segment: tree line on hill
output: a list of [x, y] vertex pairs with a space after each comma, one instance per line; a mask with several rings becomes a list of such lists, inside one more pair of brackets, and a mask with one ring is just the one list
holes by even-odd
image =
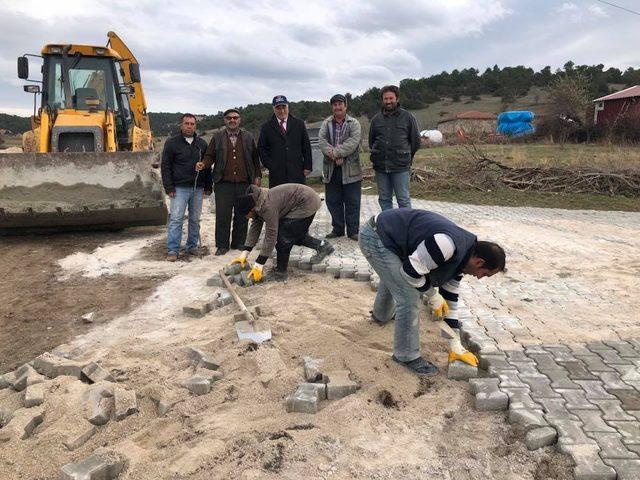
[[[474, 68], [455, 70], [417, 79], [405, 79], [400, 82], [400, 100], [403, 107], [414, 110], [424, 108], [446, 97], [457, 103], [461, 96], [467, 96], [477, 101], [481, 95], [490, 95], [502, 98], [502, 103], [511, 103], [527, 94], [532, 87], [548, 88], [561, 77], [579, 77], [585, 81], [588, 96], [593, 99], [610, 93], [609, 83], [629, 86], [640, 84], [640, 69], [629, 68], [624, 71], [611, 67], [605, 70], [604, 65], [576, 65], [570, 61], [561, 69], [554, 71], [548, 65], [539, 71], [522, 66], [500, 68], [496, 65], [492, 68], [488, 68], [482, 73]], [[358, 96], [346, 93], [351, 114], [370, 118], [380, 110], [380, 87], [373, 87]], [[301, 101], [291, 103], [291, 112], [310, 123], [321, 121], [331, 112], [326, 101]], [[269, 102], [240, 107], [243, 127], [256, 132], [273, 112]], [[150, 120], [155, 136], [170, 135], [177, 130], [182, 113], [150, 112]], [[29, 118], [0, 114], [0, 127], [21, 134], [29, 128]], [[223, 125], [222, 112], [212, 115], [198, 115], [198, 127], [200, 131], [218, 128]]]

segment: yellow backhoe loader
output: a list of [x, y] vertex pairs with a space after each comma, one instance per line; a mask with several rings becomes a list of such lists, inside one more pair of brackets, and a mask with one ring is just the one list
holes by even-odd
[[[167, 215], [159, 172], [152, 167], [156, 161], [138, 61], [116, 33], [109, 32], [107, 46], [95, 46], [72, 44], [49, 44], [42, 49], [41, 56], [27, 54], [18, 58], [18, 77], [34, 83], [24, 86], [25, 91], [34, 94], [34, 114], [32, 118], [32, 129], [23, 135], [23, 153], [0, 154], [0, 235], [36, 231], [91, 229], [99, 228], [116, 229], [132, 226], [165, 224]], [[29, 57], [42, 57], [42, 81], [29, 79]], [[41, 94], [41, 106], [36, 110], [36, 98]]]

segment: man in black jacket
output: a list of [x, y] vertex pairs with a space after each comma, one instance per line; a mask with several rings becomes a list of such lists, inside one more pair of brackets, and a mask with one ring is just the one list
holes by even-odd
[[202, 207], [203, 193], [209, 196], [212, 192], [212, 176], [210, 168], [200, 172], [196, 171], [196, 164], [202, 160], [207, 148], [207, 142], [195, 133], [196, 119], [194, 115], [187, 113], [182, 116], [180, 133], [168, 139], [165, 143], [162, 155], [161, 170], [164, 189], [171, 200], [170, 205], [170, 216], [167, 239], [167, 260], [172, 262], [177, 260], [180, 248], [182, 233], [182, 225], [185, 212], [188, 206], [189, 216], [188, 234], [186, 249], [188, 253], [194, 255], [198, 254], [198, 246], [200, 235], [200, 216]]
[[369, 133], [370, 158], [374, 168], [379, 197], [379, 203], [382, 210], [393, 209], [393, 196], [394, 192], [399, 207], [411, 208], [409, 188], [410, 171], [413, 158], [420, 145], [419, 131], [415, 118], [407, 111], [401, 108], [399, 102], [399, 90], [397, 86], [390, 85], [381, 88], [381, 97], [383, 105], [383, 110], [372, 118]]
[[295, 183], [304, 184], [306, 178], [312, 170], [312, 155], [310, 142], [304, 121], [290, 115], [288, 101], [284, 95], [276, 95], [272, 101], [274, 114], [269, 121], [262, 125], [258, 145], [261, 163], [269, 170], [269, 188], [286, 183]]

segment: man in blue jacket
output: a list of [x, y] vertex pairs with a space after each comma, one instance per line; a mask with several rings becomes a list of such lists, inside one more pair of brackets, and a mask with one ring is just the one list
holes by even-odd
[[463, 229], [437, 213], [416, 209], [401, 208], [384, 211], [371, 219], [360, 230], [360, 247], [365, 257], [379, 276], [380, 282], [372, 313], [372, 321], [382, 325], [395, 318], [394, 345], [393, 359], [421, 376], [430, 376], [438, 373], [437, 367], [423, 358], [420, 353], [418, 303], [421, 291], [425, 293], [436, 318], [441, 318], [453, 329], [457, 336], [449, 341], [449, 362], [457, 360], [477, 366], [477, 358], [465, 349], [460, 342], [457, 306], [460, 282], [464, 273], [479, 278], [488, 277], [505, 270], [505, 253], [501, 246], [491, 242], [478, 241], [475, 235]]
[[204, 139], [196, 134], [196, 119], [194, 115], [187, 113], [182, 115], [180, 133], [168, 139], [165, 143], [162, 155], [161, 169], [163, 185], [166, 193], [170, 198], [170, 216], [167, 239], [167, 260], [173, 262], [177, 260], [181, 244], [183, 217], [188, 207], [188, 235], [186, 245], [187, 254], [197, 255], [200, 236], [200, 216], [202, 207], [203, 195], [211, 195], [213, 188], [213, 181], [211, 168], [205, 169], [200, 172], [196, 171], [196, 164], [201, 161], [207, 149], [208, 144]]

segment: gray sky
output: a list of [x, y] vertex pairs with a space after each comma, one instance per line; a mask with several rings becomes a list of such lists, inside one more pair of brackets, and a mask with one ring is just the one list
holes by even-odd
[[[285, 94], [291, 100], [326, 100], [335, 92], [359, 94], [370, 87], [398, 82], [405, 77], [417, 78], [456, 68], [523, 65], [538, 69], [545, 66], [560, 67], [569, 59], [578, 64], [599, 64], [623, 68], [640, 66], [640, 17], [592, 0], [413, 0], [405, 3], [386, 0], [350, 1], [237, 0], [233, 1], [168, 1], [0, 0], [0, 112], [29, 115], [33, 97], [21, 91], [23, 82], [16, 77], [16, 57], [24, 53], [38, 53], [44, 44], [68, 42], [105, 45], [107, 31], [113, 30], [123, 38], [141, 63], [144, 87], [150, 111], [190, 111], [196, 113], [215, 113], [230, 107], [270, 101], [275, 94]], [[616, 0], [619, 5], [640, 11], [639, 0]]]

